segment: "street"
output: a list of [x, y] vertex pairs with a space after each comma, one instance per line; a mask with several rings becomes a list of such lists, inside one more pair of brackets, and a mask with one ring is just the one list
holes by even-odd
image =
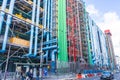
[[[89, 78], [80, 79], [76, 79], [74, 76], [68, 75], [64, 76], [66, 75], [62, 76], [64, 75], [60, 76], [55, 77], [57, 76], [55, 76], [48, 78], [42, 80], [100, 80], [100, 77], [97, 76]], [[115, 75], [114, 73], [114, 79], [112, 80], [120, 80], [120, 73], [116, 73]], [[69, 77], [69, 78], [68, 79], [68, 77]]]
[[[89, 78], [81, 79], [82, 80], [100, 80], [100, 77], [91, 77], [93, 78]], [[114, 73], [114, 80], [120, 80], [120, 73], [116, 73], [115, 75]]]

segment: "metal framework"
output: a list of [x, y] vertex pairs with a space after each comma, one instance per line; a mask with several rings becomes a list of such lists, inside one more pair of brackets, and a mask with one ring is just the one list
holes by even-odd
[[[35, 63], [39, 63], [41, 54], [39, 53], [43, 53], [42, 57], [44, 61], [42, 62], [51, 63], [50, 61], [55, 62], [55, 56], [58, 50], [57, 49], [57, 27], [57, 11], [56, 11], [57, 9], [56, 4], [57, 6], [57, 1], [51, 0], [4, 0], [0, 5], [1, 5], [0, 16], [0, 51], [1, 61], [0, 60], [2, 68], [4, 68], [4, 63], [6, 63], [7, 59], [6, 61], [9, 45], [10, 47], [11, 45], [10, 50], [9, 62], [13, 61], [12, 65], [15, 62], [23, 62], [28, 63], [26, 62]], [[56, 64], [53, 65], [53, 69], [55, 65]], [[10, 69], [9, 67], [8, 70]]]

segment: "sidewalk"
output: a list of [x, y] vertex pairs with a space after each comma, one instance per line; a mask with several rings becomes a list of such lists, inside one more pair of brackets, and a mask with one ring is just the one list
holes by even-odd
[[49, 76], [43, 78], [43, 80], [75, 80], [76, 77], [75, 74], [55, 74], [51, 75], [47, 75]]

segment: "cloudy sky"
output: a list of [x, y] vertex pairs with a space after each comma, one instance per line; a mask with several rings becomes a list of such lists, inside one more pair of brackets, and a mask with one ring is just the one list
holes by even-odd
[[89, 14], [92, 18], [102, 30], [103, 31], [106, 29], [110, 29], [111, 33], [112, 33], [112, 37], [114, 48], [115, 54], [119, 56], [120, 56], [120, 0], [114, 1], [116, 0], [84, 0], [86, 4], [86, 8], [89, 13]]

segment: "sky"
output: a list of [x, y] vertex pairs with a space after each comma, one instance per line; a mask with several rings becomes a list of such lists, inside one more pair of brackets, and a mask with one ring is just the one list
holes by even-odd
[[119, 7], [120, 3], [120, 0], [114, 1], [116, 0], [83, 0], [86, 4], [86, 9], [89, 13], [89, 14], [96, 23], [101, 29], [103, 31], [107, 29], [108, 29], [110, 30], [112, 34], [112, 38], [113, 44], [115, 55], [120, 56], [120, 5]]

